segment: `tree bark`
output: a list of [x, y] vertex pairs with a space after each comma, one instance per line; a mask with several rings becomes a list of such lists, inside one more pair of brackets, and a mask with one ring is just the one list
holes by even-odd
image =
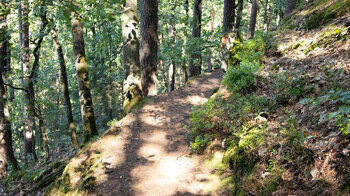
[[70, 99], [69, 90], [68, 80], [66, 68], [65, 60], [61, 43], [59, 41], [57, 29], [54, 25], [51, 30], [51, 33], [56, 50], [57, 53], [60, 66], [61, 87], [64, 94], [64, 99], [66, 107], [67, 117], [68, 122], [69, 126], [71, 139], [73, 146], [78, 147], [79, 143], [76, 132], [76, 126], [73, 115], [72, 111], [72, 107]]
[[258, 5], [258, 0], [252, 0], [252, 5], [250, 19], [248, 34], [248, 38], [251, 39], [254, 37], [255, 31], [256, 21], [257, 17]]
[[224, 0], [224, 10], [223, 27], [223, 33], [226, 33], [232, 31], [234, 26], [235, 18], [235, 0]]
[[285, 17], [289, 14], [295, 9], [296, 5], [296, 0], [287, 0], [285, 9], [284, 16]]
[[236, 30], [239, 30], [241, 22], [242, 16], [243, 6], [243, 2], [245, 1], [241, 0], [238, 0], [238, 4], [236, 20], [235, 27]]
[[123, 104], [123, 111], [124, 115], [128, 113], [139, 101], [142, 97], [141, 77], [140, 62], [139, 43], [138, 30], [137, 7], [137, 0], [126, 0], [124, 6], [125, 9], [122, 24], [122, 32], [124, 45], [123, 52], [124, 75], [123, 90], [124, 101]]
[[191, 56], [189, 66], [189, 77], [200, 75], [201, 72], [202, 58], [200, 50], [200, 45], [201, 29], [201, 25], [202, 5], [202, 0], [196, 0], [194, 1], [193, 14], [193, 19], [192, 36], [195, 40], [195, 44], [192, 49], [191, 52]]
[[142, 90], [143, 96], [152, 95], [157, 95], [157, 85], [156, 87], [157, 80], [156, 73], [157, 69], [158, 35], [158, 0], [140, 0], [140, 35], [141, 33], [140, 55]]
[[83, 26], [81, 20], [75, 12], [71, 11], [71, 20], [73, 43], [73, 47], [75, 59], [75, 65], [77, 74], [77, 78], [79, 90], [82, 120], [83, 124], [83, 144], [87, 143], [91, 138], [98, 135], [98, 133], [96, 125], [94, 112], [92, 98], [90, 90], [90, 86], [88, 72], [88, 68], [87, 61], [85, 53], [85, 47], [83, 31]]

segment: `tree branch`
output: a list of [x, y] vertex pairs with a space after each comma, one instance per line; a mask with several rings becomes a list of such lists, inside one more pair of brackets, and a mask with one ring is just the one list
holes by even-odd
[[24, 88], [18, 87], [16, 87], [10, 84], [4, 83], [4, 85], [5, 85], [12, 88], [16, 90], [22, 90], [28, 92], [28, 90]]

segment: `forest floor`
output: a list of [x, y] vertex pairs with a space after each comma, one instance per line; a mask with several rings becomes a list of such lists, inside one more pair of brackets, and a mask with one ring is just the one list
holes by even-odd
[[188, 129], [185, 127], [190, 125], [189, 117], [192, 106], [204, 103], [220, 85], [223, 71], [216, 70], [190, 80], [187, 85], [178, 90], [168, 93], [153, 97], [139, 109], [129, 114], [120, 121], [109, 131], [96, 141], [82, 149], [75, 158], [71, 160], [63, 175], [62, 179], [69, 179], [70, 189], [51, 190], [52, 195], [61, 191], [67, 194], [77, 193], [93, 195], [140, 195], [144, 196], [151, 195], [227, 195], [215, 178], [211, 173], [210, 169], [203, 167], [204, 157], [193, 154], [189, 146]]

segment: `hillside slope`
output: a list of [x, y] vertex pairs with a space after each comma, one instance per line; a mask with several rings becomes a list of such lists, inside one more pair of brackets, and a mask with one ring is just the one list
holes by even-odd
[[[196, 134], [198, 143], [205, 138], [210, 138], [209, 142], [204, 142], [207, 147], [204, 151], [208, 155], [208, 159], [216, 162], [213, 167], [219, 168], [218, 176], [231, 175], [231, 190], [233, 195], [343, 195], [350, 194], [350, 139], [350, 38], [350, 0], [334, 1], [320, 0], [306, 5], [286, 18], [283, 25], [275, 33], [274, 37], [258, 36], [253, 40], [246, 41], [239, 49], [235, 48], [235, 54], [231, 55], [234, 61], [238, 59], [240, 63], [230, 68], [224, 77], [223, 82], [227, 88], [221, 88], [219, 92], [201, 107], [196, 109], [191, 116], [194, 134]], [[196, 148], [197, 152], [203, 152], [202, 148]], [[217, 149], [212, 152], [208, 149]]]

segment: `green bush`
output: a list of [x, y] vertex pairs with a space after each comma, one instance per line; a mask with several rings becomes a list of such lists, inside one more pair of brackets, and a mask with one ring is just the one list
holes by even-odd
[[197, 132], [205, 132], [214, 128], [214, 124], [212, 122], [212, 118], [215, 116], [220, 116], [219, 112], [220, 113], [223, 109], [220, 109], [223, 103], [221, 99], [217, 96], [214, 96], [207, 102], [201, 106], [194, 107], [192, 112], [189, 118], [192, 124], [193, 130], [195, 133], [195, 135], [201, 134]]
[[248, 62], [245, 61], [241, 62], [240, 66], [236, 68], [234, 67], [230, 67], [224, 77], [222, 83], [227, 86], [230, 91], [232, 92], [236, 92], [243, 93], [248, 91], [251, 86], [255, 83], [256, 76], [256, 72], [259, 70], [259, 66], [255, 64]]
[[210, 143], [211, 139], [210, 140], [210, 135], [208, 134], [204, 134], [204, 136], [199, 135], [195, 138], [194, 142], [190, 142], [190, 146], [192, 151], [198, 153], [202, 153], [207, 145]]

